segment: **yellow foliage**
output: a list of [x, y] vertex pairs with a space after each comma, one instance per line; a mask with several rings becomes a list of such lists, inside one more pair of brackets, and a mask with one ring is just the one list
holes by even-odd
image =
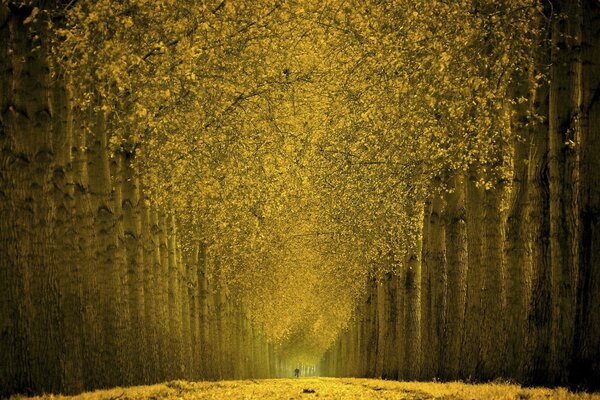
[[350, 0], [287, 2], [275, 1], [112, 1], [78, 1], [68, 11], [66, 28], [58, 30], [57, 50], [63, 67], [77, 88], [81, 110], [97, 106], [108, 115], [112, 149], [125, 148], [135, 153], [134, 161], [154, 204], [167, 206], [178, 215], [185, 250], [198, 240], [208, 244], [209, 265], [219, 264], [214, 276], [246, 305], [256, 324], [287, 354], [318, 354], [326, 349], [350, 319], [369, 275], [393, 270], [419, 239], [420, 205], [434, 182], [473, 167], [483, 170], [481, 185], [489, 189], [505, 177], [509, 162], [504, 155], [512, 134], [506, 122], [505, 98], [513, 67], [528, 54], [534, 35], [527, 0], [500, 3], [483, 1], [495, 18], [471, 11], [470, 2], [418, 0], [405, 3]]

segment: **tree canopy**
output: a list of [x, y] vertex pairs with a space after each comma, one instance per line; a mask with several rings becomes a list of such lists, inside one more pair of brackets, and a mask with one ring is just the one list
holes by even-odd
[[197, 241], [205, 244], [214, 266], [212, 273], [223, 286], [240, 298], [271, 339], [286, 348], [298, 346], [315, 357], [324, 351], [346, 326], [370, 276], [393, 270], [419, 239], [423, 198], [435, 186], [443, 189], [447, 177], [475, 166], [481, 171], [481, 184], [489, 188], [501, 181], [509, 162], [507, 149], [513, 138], [505, 106], [523, 100], [507, 96], [512, 79], [528, 58], [536, 34], [532, 16], [540, 11], [534, 1], [415, 1], [398, 6], [395, 2], [363, 1], [190, 1], [79, 1], [67, 10], [65, 27], [58, 30], [57, 49], [65, 73], [74, 81], [81, 111], [102, 114], [107, 119], [113, 150], [133, 157], [151, 203], [170, 206], [176, 216], [187, 251]]

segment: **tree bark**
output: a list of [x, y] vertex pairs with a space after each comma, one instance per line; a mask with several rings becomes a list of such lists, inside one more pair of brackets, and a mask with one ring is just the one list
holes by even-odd
[[61, 357], [62, 345], [60, 335], [61, 328], [58, 254], [53, 235], [56, 218], [52, 180], [56, 158], [54, 152], [57, 132], [52, 107], [52, 86], [50, 77], [49, 44], [46, 18], [42, 16], [25, 24], [36, 4], [5, 2], [0, 7], [0, 25], [3, 39], [0, 48], [2, 75], [0, 92], [2, 105], [0, 117], [0, 204], [0, 255], [0, 279], [2, 279], [0, 299], [0, 334], [3, 338], [0, 350], [3, 354], [0, 369], [0, 394], [17, 392], [30, 393], [57, 390], [62, 386], [62, 370], [55, 365]]
[[435, 219], [433, 207], [433, 200], [429, 199], [425, 201], [424, 210], [424, 222], [422, 228], [422, 256], [421, 275], [422, 279], [420, 283], [421, 289], [421, 321], [420, 328], [422, 352], [428, 356], [423, 358], [422, 372], [424, 378], [429, 378], [435, 376], [434, 370], [437, 360], [437, 348], [433, 347], [432, 326], [433, 326], [432, 315], [433, 300], [432, 297], [432, 282], [435, 278], [434, 276], [433, 245], [432, 230], [435, 229]]
[[[397, 369], [398, 361], [394, 350], [397, 345], [396, 334], [397, 319], [396, 300], [395, 291], [397, 278], [392, 272], [388, 272], [378, 283], [377, 288], [377, 308], [378, 330], [377, 362], [376, 375], [386, 379], [397, 379], [398, 374]], [[342, 336], [348, 338], [348, 331]], [[342, 364], [348, 366], [347, 361]]]
[[155, 239], [153, 231], [154, 227], [152, 217], [153, 213], [149, 204], [146, 204], [147, 200], [140, 190], [140, 209], [142, 221], [141, 224], [142, 229], [141, 240], [144, 252], [143, 256], [144, 264], [140, 266], [143, 270], [144, 302], [145, 328], [147, 341], [147, 348], [145, 352], [147, 366], [147, 375], [148, 383], [157, 382], [162, 378], [159, 362], [159, 354], [160, 350], [159, 345], [159, 311], [161, 306], [158, 302], [160, 291], [158, 271], [160, 256], [158, 253], [159, 249]]
[[600, 4], [592, 0], [582, 0], [582, 91], [580, 185], [579, 199], [580, 209], [579, 220], [582, 236], [578, 251], [579, 276], [577, 290], [575, 358], [573, 363], [576, 367], [573, 372], [573, 384], [583, 384], [594, 391], [600, 389], [600, 174], [600, 11]]
[[444, 358], [445, 347], [441, 345], [445, 337], [446, 297], [447, 277], [445, 247], [445, 229], [444, 206], [442, 196], [435, 194], [432, 200], [430, 212], [427, 219], [428, 243], [428, 251], [422, 254], [428, 258], [423, 260], [423, 267], [427, 266], [429, 277], [426, 281], [429, 285], [429, 297], [428, 301], [422, 292], [422, 301], [428, 303], [428, 321], [422, 314], [422, 321], [423, 331], [427, 332], [428, 344], [423, 344], [424, 367], [423, 378], [428, 379], [439, 377], [441, 370], [441, 362]]
[[[528, 241], [531, 248], [532, 266], [532, 283], [527, 329], [528, 333], [526, 347], [529, 355], [526, 360], [527, 364], [524, 368], [528, 383], [537, 384], [543, 384], [547, 382], [549, 371], [551, 344], [551, 315], [552, 305], [551, 301], [550, 254], [549, 178], [548, 163], [548, 88], [546, 82], [540, 82], [536, 90], [534, 102], [534, 109], [544, 122], [536, 125], [533, 131], [530, 148], [528, 165], [529, 199], [530, 207], [527, 219], [530, 237]], [[546, 46], [542, 46], [539, 52], [538, 65], [549, 65], [545, 54]]]
[[530, 281], [531, 259], [527, 246], [528, 234], [527, 216], [529, 212], [528, 158], [531, 139], [531, 130], [530, 126], [532, 122], [528, 116], [532, 106], [531, 101], [518, 101], [530, 98], [531, 90], [530, 81], [533, 71], [525, 69], [522, 73], [516, 76], [511, 97], [517, 99], [517, 103], [512, 111], [511, 129], [514, 136], [513, 143], [513, 172], [505, 232], [505, 245], [504, 258], [505, 262], [506, 306], [505, 321], [507, 345], [506, 350], [506, 375], [516, 379], [521, 379], [523, 375], [524, 346], [525, 330], [527, 317], [526, 294], [529, 288], [526, 282]]
[[81, 263], [78, 258], [81, 254], [78, 248], [79, 225], [76, 220], [77, 216], [75, 203], [73, 143], [73, 118], [71, 92], [64, 80], [60, 79], [55, 82], [54, 93], [54, 102], [52, 109], [54, 128], [56, 163], [52, 177], [53, 189], [53, 201], [56, 206], [53, 236], [56, 242], [58, 269], [58, 285], [60, 292], [60, 334], [62, 338], [62, 347], [60, 351], [61, 389], [63, 393], [78, 393], [84, 390], [85, 386], [83, 371], [84, 358], [83, 353], [84, 349], [83, 278]]
[[481, 357], [482, 367], [478, 374], [479, 379], [488, 380], [503, 376], [503, 361], [507, 355], [502, 353], [505, 348], [504, 340], [505, 336], [503, 324], [504, 314], [504, 301], [502, 261], [503, 257], [502, 217], [500, 208], [503, 188], [499, 182], [496, 187], [486, 190], [483, 195], [483, 232], [482, 271], [483, 279], [481, 288], [482, 292], [481, 297], [482, 304], [481, 313]]
[[145, 361], [147, 357], [146, 352], [150, 348], [147, 336], [147, 321], [145, 312], [146, 308], [145, 304], [146, 294], [144, 290], [144, 264], [150, 260], [144, 260], [144, 250], [142, 240], [142, 215], [139, 179], [136, 175], [131, 164], [131, 154], [118, 154], [122, 179], [122, 209], [126, 262], [129, 312], [130, 316], [129, 333], [130, 348], [129, 357], [133, 365], [132, 383], [137, 384], [148, 382], [149, 366]]
[[573, 351], [576, 278], [576, 254], [578, 238], [577, 229], [577, 184], [576, 180], [577, 146], [577, 130], [576, 122], [579, 118], [580, 102], [579, 96], [581, 59], [579, 60], [579, 42], [580, 38], [579, 19], [580, 5], [578, 1], [563, 0], [554, 3], [554, 15], [552, 19], [551, 36], [551, 57], [549, 111], [549, 134], [548, 149], [550, 196], [550, 238], [551, 260], [552, 312], [552, 332], [550, 380], [553, 384], [563, 385], [567, 383], [571, 355]]
[[171, 349], [171, 340], [169, 328], [168, 273], [168, 257], [167, 234], [165, 218], [158, 210], [152, 209], [152, 230], [154, 239], [155, 249], [154, 265], [157, 296], [157, 327], [159, 350], [160, 369], [159, 372], [162, 380], [173, 379], [173, 367]]
[[404, 339], [404, 349], [405, 354], [404, 363], [404, 377], [407, 379], [419, 379], [421, 372], [422, 361], [420, 328], [421, 324], [421, 288], [420, 284], [421, 280], [421, 259], [422, 243], [419, 238], [416, 248], [409, 248], [406, 256], [405, 263], [404, 283], [405, 297], [404, 308], [405, 306], [405, 325], [406, 329]]
[[193, 247], [188, 272], [188, 276], [190, 280], [189, 295], [189, 309], [190, 331], [190, 336], [192, 363], [190, 375], [192, 379], [197, 380], [202, 378], [201, 372], [201, 350], [203, 345], [200, 330], [200, 294], [199, 279], [200, 259], [199, 255], [200, 251], [199, 246], [199, 242], [196, 242]]
[[99, 386], [104, 387], [127, 382], [126, 353], [125, 347], [127, 330], [125, 293], [123, 287], [121, 265], [117, 252], [119, 246], [117, 221], [109, 162], [106, 122], [106, 117], [99, 112], [91, 128], [88, 142], [89, 154], [89, 166], [88, 170], [90, 197], [94, 219], [96, 238], [95, 258], [98, 264], [96, 274], [98, 289], [98, 297], [92, 300], [96, 302], [101, 322], [102, 351], [100, 370], [95, 373], [99, 380]]
[[442, 379], [457, 379], [459, 375], [460, 360], [462, 356], [462, 338], [464, 334], [465, 316], [465, 310], [467, 290], [466, 280], [467, 276], [467, 238], [465, 196], [465, 184], [463, 175], [457, 175], [451, 179], [449, 186], [450, 191], [446, 196], [446, 224], [447, 230], [445, 238], [446, 246], [448, 279], [447, 284], [447, 317], [445, 323], [445, 344], [446, 348], [442, 372]]
[[466, 183], [467, 237], [468, 264], [467, 277], [467, 292], [465, 316], [465, 328], [462, 340], [463, 357], [461, 361], [461, 378], [470, 380], [479, 377], [482, 369], [482, 356], [481, 351], [483, 343], [482, 321], [483, 311], [484, 282], [483, 259], [483, 244], [481, 234], [481, 229], [484, 225], [483, 194], [482, 189], [477, 187], [478, 174], [472, 171]]

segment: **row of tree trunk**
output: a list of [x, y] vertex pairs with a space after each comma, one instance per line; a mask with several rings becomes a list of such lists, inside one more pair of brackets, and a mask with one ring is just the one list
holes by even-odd
[[0, 113], [0, 398], [15, 393], [63, 392], [74, 393], [96, 388], [147, 383], [179, 378], [205, 379], [270, 376], [276, 365], [273, 350], [227, 293], [221, 289], [201, 242], [185, 256], [178, 241], [175, 217], [167, 210], [159, 210], [149, 205], [128, 152], [109, 152], [106, 117], [101, 109], [81, 110], [73, 100], [75, 88], [54, 73], [41, 25], [33, 26], [30, 17], [33, 9], [18, 2], [3, 2], [0, 8]]
[[[481, 168], [473, 167], [469, 172], [448, 174], [448, 190], [425, 201], [420, 249], [403, 261], [399, 273], [374, 281], [356, 319], [324, 358], [321, 369], [329, 375], [378, 376], [393, 379], [446, 379], [487, 380], [502, 377], [529, 384], [581, 386], [598, 389], [600, 382], [600, 5], [596, 0], [552, 1], [553, 10], [545, 9], [551, 23], [545, 31], [550, 39], [533, 55], [531, 65], [514, 78], [511, 97], [528, 99], [518, 102], [509, 111], [510, 127], [517, 136], [510, 151], [512, 162], [512, 182], [497, 180], [492, 188], [485, 189], [476, 184], [484, 176]], [[541, 73], [548, 77], [540, 82], [534, 77]]]

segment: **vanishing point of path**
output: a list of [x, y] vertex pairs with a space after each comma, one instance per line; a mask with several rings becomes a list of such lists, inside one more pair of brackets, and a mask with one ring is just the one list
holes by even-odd
[[[341, 378], [301, 378], [299, 379], [277, 379], [201, 382], [173, 381], [162, 384], [105, 390], [84, 393], [73, 398], [95, 400], [176, 399], [180, 400], [195, 399], [308, 399], [316, 398], [337, 399], [404, 399], [408, 400], [435, 399], [513, 399], [517, 400], [534, 399], [600, 399], [600, 394], [578, 394], [569, 392], [565, 389], [525, 388], [515, 385], [494, 383], [475, 385], [460, 383], [406, 382], [388, 381], [373, 379]], [[58, 399], [64, 397], [54, 395], [51, 399]], [[50, 399], [49, 395], [37, 398]]]

